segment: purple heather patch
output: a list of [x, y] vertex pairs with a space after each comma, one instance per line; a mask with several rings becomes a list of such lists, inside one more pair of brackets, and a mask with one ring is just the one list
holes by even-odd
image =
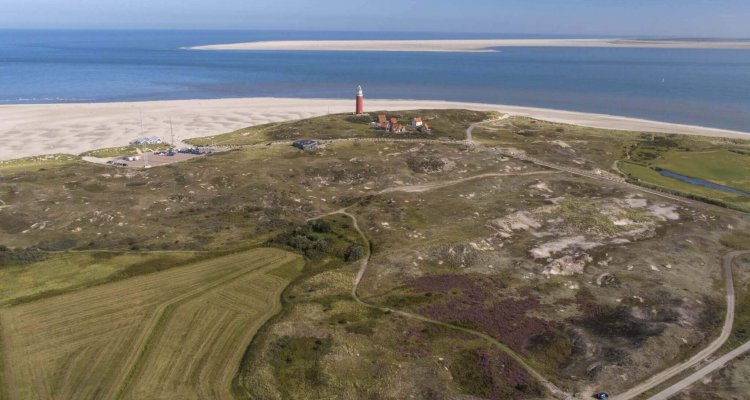
[[486, 305], [482, 302], [467, 302], [455, 299], [451, 299], [444, 302], [428, 305], [421, 308], [420, 313], [435, 319], [468, 327], [484, 332], [506, 344], [517, 352], [522, 352], [528, 341], [531, 337], [552, 329], [552, 323], [535, 317], [528, 317], [525, 313], [538, 307], [540, 303], [537, 298], [525, 298], [523, 299], [508, 299], [500, 301], [493, 301]]
[[497, 290], [506, 287], [498, 277], [450, 274], [426, 276], [410, 280], [408, 284], [412, 289], [419, 292], [446, 293], [460, 292], [455, 295], [424, 306], [418, 310], [422, 314], [441, 321], [469, 327], [489, 334], [519, 352], [523, 351], [529, 338], [552, 329], [553, 324], [539, 318], [526, 316], [527, 312], [540, 307], [540, 301], [526, 292], [519, 298], [496, 299]]

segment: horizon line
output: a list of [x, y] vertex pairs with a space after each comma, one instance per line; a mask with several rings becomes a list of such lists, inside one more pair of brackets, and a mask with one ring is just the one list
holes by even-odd
[[[628, 34], [619, 35], [610, 33], [604, 34], [548, 33], [493, 32], [485, 31], [431, 31], [409, 30], [360, 30], [338, 29], [329, 30], [313, 29], [295, 29], [273, 28], [256, 29], [246, 28], [183, 28], [121, 27], [110, 28], [92, 27], [13, 27], [11, 28], [0, 28], [0, 32], [7, 31], [109, 31], [113, 32], [124, 31], [186, 32], [278, 32], [301, 33], [355, 33], [396, 34], [425, 34], [448, 35], [496, 35], [519, 36], [536, 36], [540, 38], [549, 37], [586, 38], [594, 38], [651, 39], [667, 39], [678, 40], [682, 39], [701, 40], [727, 39], [736, 40], [750, 40], [750, 37], [730, 36], [715, 36], [672, 34], [668, 35]], [[399, 40], [397, 39], [385, 39], [389, 40]]]

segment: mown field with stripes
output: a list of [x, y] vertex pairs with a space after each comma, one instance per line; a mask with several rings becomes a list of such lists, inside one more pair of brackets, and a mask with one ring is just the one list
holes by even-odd
[[275, 249], [256, 249], [202, 261], [164, 271], [127, 279], [0, 310], [0, 324], [3, 364], [3, 399], [214, 399], [229, 398], [230, 383], [245, 350], [257, 329], [280, 308], [279, 295], [289, 282], [290, 271], [301, 271], [303, 259], [295, 254]]

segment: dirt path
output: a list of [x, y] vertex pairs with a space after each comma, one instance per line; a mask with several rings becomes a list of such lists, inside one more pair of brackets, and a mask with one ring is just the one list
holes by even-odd
[[423, 184], [419, 185], [407, 185], [383, 189], [376, 194], [384, 194], [396, 192], [415, 193], [419, 193], [442, 188], [470, 181], [484, 178], [493, 177], [518, 176], [541, 175], [558, 173], [558, 171], [543, 170], [541, 171], [535, 171], [511, 173], [487, 173], [455, 180]]
[[492, 122], [497, 121], [509, 119], [511, 115], [509, 114], [505, 114], [501, 116], [493, 119], [492, 119], [479, 122], [472, 124], [467, 128], [466, 132], [465, 141], [469, 143], [474, 143], [473, 138], [473, 132], [475, 128], [481, 125]]
[[686, 378], [655, 395], [649, 398], [649, 400], [666, 400], [677, 394], [688, 387], [702, 379], [706, 376], [726, 366], [727, 363], [736, 358], [750, 351], [750, 342], [748, 342], [728, 353], [707, 365]]
[[[750, 251], [737, 251], [724, 255], [723, 264], [725, 276], [727, 309], [725, 321], [720, 336], [708, 346], [685, 362], [674, 366], [665, 370], [626, 392], [612, 398], [615, 400], [623, 400], [632, 399], [653, 388], [667, 381], [682, 372], [705, 360], [721, 348], [728, 339], [732, 331], [735, 314], [735, 292], [732, 269], [732, 265], [735, 258], [750, 253]], [[709, 374], [723, 367], [726, 363], [750, 350], [750, 341], [714, 361], [682, 380], [653, 396], [648, 400], [666, 400]]]

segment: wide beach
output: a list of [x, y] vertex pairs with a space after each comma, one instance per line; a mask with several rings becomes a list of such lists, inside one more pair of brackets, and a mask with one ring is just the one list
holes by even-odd
[[[131, 140], [144, 135], [156, 135], [168, 140], [170, 133], [170, 123], [176, 138], [180, 140], [223, 133], [254, 125], [298, 119], [332, 113], [353, 112], [354, 100], [272, 98], [243, 98], [239, 99], [189, 100], [116, 103], [19, 105], [0, 106], [0, 136], [5, 141], [0, 151], [0, 160], [56, 153], [78, 154], [89, 150], [127, 145]], [[549, 121], [618, 130], [661, 132], [750, 139], [750, 133], [613, 116], [505, 105], [415, 100], [366, 100], [366, 111], [418, 109], [454, 109], [488, 110], [515, 115], [521, 115]]]

